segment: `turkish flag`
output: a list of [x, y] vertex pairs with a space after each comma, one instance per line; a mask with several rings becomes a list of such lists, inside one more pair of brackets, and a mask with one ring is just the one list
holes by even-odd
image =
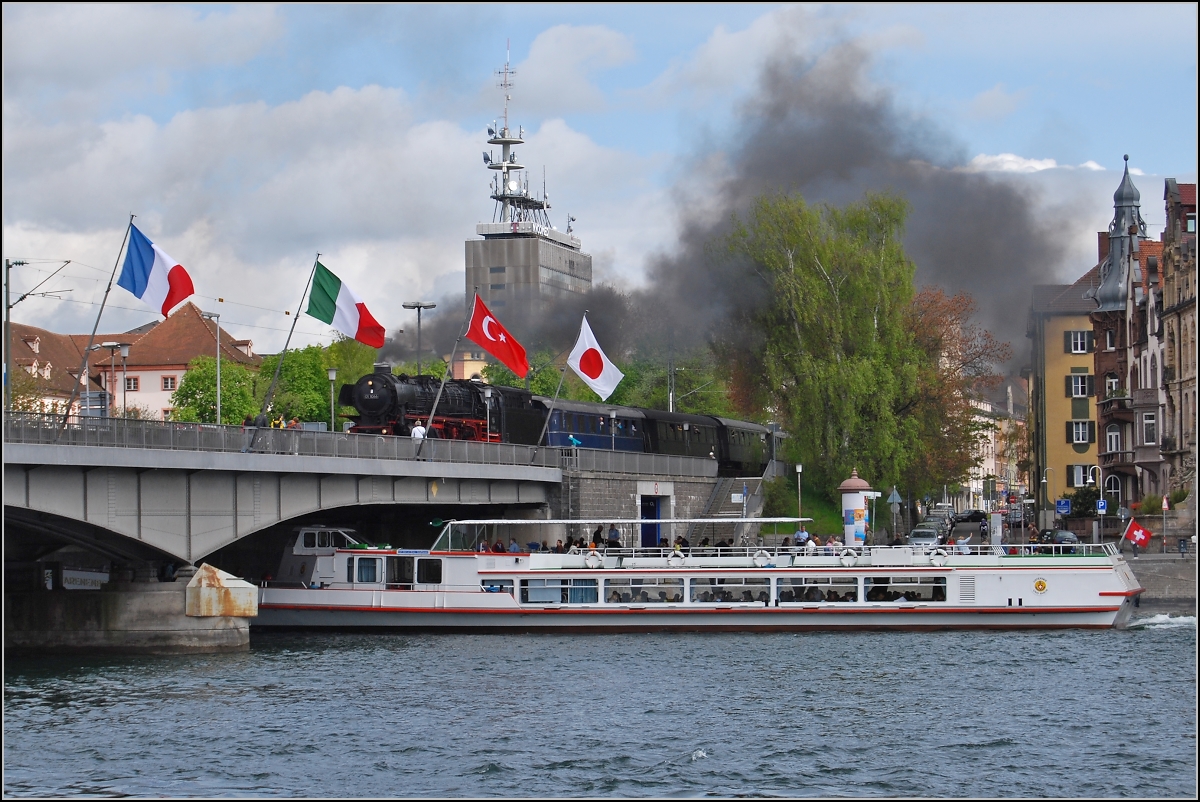
[[520, 344], [495, 318], [476, 293], [474, 300], [471, 321], [466, 336], [473, 342], [477, 344], [515, 373], [519, 378], [523, 378], [529, 373], [529, 365], [525, 350]]
[[1150, 542], [1151, 532], [1140, 525], [1133, 519], [1131, 519], [1126, 531], [1124, 538], [1129, 540], [1139, 547], [1144, 547]]
[[603, 401], [608, 398], [625, 375], [604, 355], [595, 337], [585, 316], [578, 339], [568, 359], [568, 363], [580, 377]]

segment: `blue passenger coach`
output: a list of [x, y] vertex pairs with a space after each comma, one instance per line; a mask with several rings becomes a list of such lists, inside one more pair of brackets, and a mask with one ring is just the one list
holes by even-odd
[[[618, 406], [607, 407], [597, 404], [560, 400], [554, 403], [547, 432], [546, 444], [555, 447], [578, 447], [594, 449], [641, 452], [645, 450], [644, 441], [644, 427], [645, 415], [642, 410]], [[540, 402], [547, 410], [551, 404], [551, 399], [535, 395], [535, 402]]]

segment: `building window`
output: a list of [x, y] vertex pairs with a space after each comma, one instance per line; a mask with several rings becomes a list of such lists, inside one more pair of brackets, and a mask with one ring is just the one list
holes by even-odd
[[1156, 422], [1156, 413], [1152, 412], [1142, 413], [1142, 423], [1143, 445], [1153, 445], [1157, 443]]
[[489, 267], [489, 273], [494, 274], [502, 274], [506, 272], [506, 268], [503, 266], [494, 267]]
[[162, 414], [162, 420], [167, 421], [171, 420], [171, 416], [174, 410], [170, 408], [165, 408], [161, 410]]
[[1064, 344], [1066, 352], [1074, 354], [1082, 354], [1092, 352], [1093, 333], [1090, 331], [1078, 330], [1064, 332]]
[[125, 390], [131, 392], [139, 390], [139, 377], [127, 377], [125, 380]]
[[1109, 329], [1105, 331], [1106, 339], [1106, 350], [1113, 351], [1116, 347], [1116, 341], [1115, 330]]
[[174, 391], [176, 388], [176, 376], [162, 376], [162, 391]]
[[1120, 478], [1115, 475], [1110, 475], [1105, 480], [1105, 494], [1117, 496], [1119, 501], [1121, 490]]
[[1086, 398], [1094, 395], [1094, 376], [1085, 374], [1071, 374], [1066, 377], [1065, 387], [1067, 397], [1076, 398]]
[[1106, 428], [1106, 447], [1108, 452], [1117, 452], [1121, 450], [1120, 445], [1120, 428], [1118, 424], [1109, 424]]
[[1119, 378], [1114, 374], [1111, 373], [1106, 375], [1105, 382], [1105, 389], [1106, 397], [1110, 398], [1115, 396], [1119, 389]]
[[1067, 487], [1086, 487], [1090, 465], [1067, 465]]
[[1095, 442], [1095, 423], [1091, 421], [1066, 421], [1067, 438], [1067, 442], [1071, 444], [1086, 444]]
[[490, 290], [495, 291], [505, 290], [505, 283], [491, 283], [490, 286]]

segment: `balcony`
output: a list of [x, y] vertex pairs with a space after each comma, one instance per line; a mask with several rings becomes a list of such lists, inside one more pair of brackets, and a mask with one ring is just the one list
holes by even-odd
[[1097, 405], [1099, 419], [1102, 425], [1114, 421], [1133, 422], [1134, 416], [1132, 407], [1133, 401], [1128, 395], [1118, 395], [1099, 400]]
[[1156, 410], [1159, 404], [1159, 391], [1156, 389], [1139, 389], [1133, 391], [1133, 408], [1140, 409]]
[[1136, 446], [1134, 454], [1134, 459], [1136, 464], [1142, 467], [1148, 467], [1155, 466], [1162, 462], [1163, 458], [1159, 447], [1157, 444], [1151, 445]]
[[1101, 467], [1105, 469], [1126, 467], [1132, 469], [1134, 465], [1134, 451], [1113, 451], [1099, 454], [1099, 459]]

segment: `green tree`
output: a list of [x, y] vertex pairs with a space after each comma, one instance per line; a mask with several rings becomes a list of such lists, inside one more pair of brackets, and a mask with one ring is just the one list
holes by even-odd
[[758, 199], [744, 221], [735, 217], [733, 232], [722, 242], [729, 257], [749, 261], [754, 276], [768, 285], [770, 304], [735, 323], [756, 328], [762, 346], [748, 353], [739, 341], [716, 341], [713, 348], [731, 381], [733, 399], [743, 414], [774, 409], [789, 430], [788, 450], [793, 459], [809, 465], [814, 486], [832, 494], [853, 468], [878, 487], [898, 483], [917, 446], [916, 430], [898, 411], [914, 395], [921, 356], [913, 344], [904, 318], [913, 295], [914, 267], [900, 246], [908, 206], [896, 196], [874, 195], [843, 208], [809, 205], [799, 195], [777, 195]]
[[[302, 349], [288, 351], [283, 361], [279, 380], [271, 404], [271, 413], [288, 419], [295, 417], [303, 421], [329, 421], [329, 383], [327, 374], [325, 349], [318, 345], [312, 345]], [[277, 354], [264, 357], [260, 370], [256, 395], [260, 405], [268, 389], [281, 356]]]
[[[420, 364], [421, 375], [432, 376], [440, 380], [447, 372], [447, 363], [440, 359], [422, 359]], [[416, 360], [401, 363], [393, 366], [392, 371], [393, 375], [400, 375], [417, 376], [417, 365]]]
[[[173, 420], [209, 423], [216, 423], [216, 358], [208, 356], [199, 356], [192, 361], [171, 398]], [[240, 364], [223, 361], [221, 368], [221, 422], [227, 424], [240, 424], [247, 415], [255, 415], [259, 407], [254, 394], [255, 374]]]

